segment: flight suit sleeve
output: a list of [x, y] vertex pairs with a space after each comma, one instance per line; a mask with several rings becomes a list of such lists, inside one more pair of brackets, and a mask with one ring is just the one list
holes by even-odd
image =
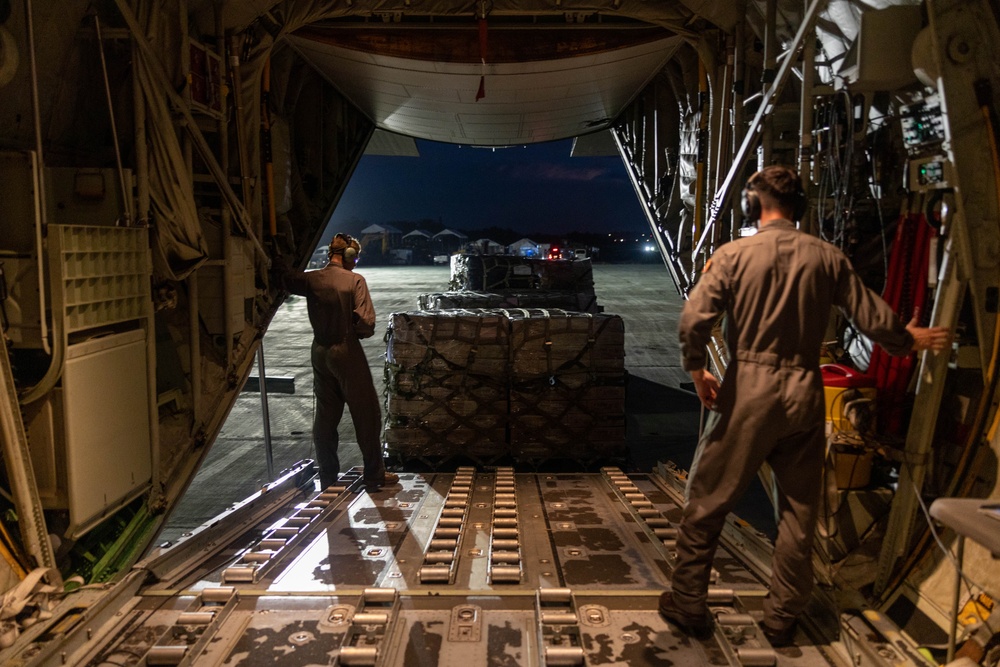
[[302, 296], [307, 296], [309, 293], [309, 281], [307, 273], [295, 270], [287, 267], [280, 275], [281, 282], [285, 289], [291, 293]]
[[722, 253], [717, 253], [706, 265], [699, 280], [683, 307], [679, 325], [679, 335], [683, 369], [688, 372], [703, 369], [707, 364], [707, 347], [711, 339], [713, 327], [729, 305], [731, 293], [727, 257]]
[[905, 356], [911, 351], [913, 339], [903, 323], [889, 305], [873, 291], [866, 287], [845, 256], [841, 255], [838, 259], [840, 263], [839, 274], [834, 302], [854, 325], [858, 329], [885, 349], [894, 356]]
[[370, 337], [374, 334], [375, 322], [375, 313], [366, 282], [362, 276], [356, 276], [357, 279], [354, 285], [354, 302], [353, 323], [355, 332], [358, 338], [362, 339]]

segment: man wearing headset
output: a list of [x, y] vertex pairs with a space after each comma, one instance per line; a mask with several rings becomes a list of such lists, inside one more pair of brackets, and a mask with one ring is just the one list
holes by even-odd
[[[658, 606], [662, 615], [686, 633], [702, 639], [712, 635], [713, 624], [706, 600], [713, 559], [726, 516], [766, 461], [774, 472], [778, 501], [778, 533], [773, 555], [771, 589], [764, 603], [763, 633], [775, 647], [793, 643], [797, 615], [804, 609], [812, 584], [811, 547], [816, 522], [824, 454], [824, 404], [819, 356], [831, 306], [839, 307], [858, 328], [893, 354], [904, 355], [916, 350], [942, 350], [950, 341], [948, 329], [918, 327], [916, 317], [905, 326], [880, 297], [864, 285], [844, 254], [834, 246], [795, 228], [807, 208], [806, 196], [797, 173], [786, 167], [770, 166], [752, 176], [743, 193], [744, 215], [759, 222], [759, 233], [723, 245], [707, 263], [682, 312], [679, 329], [684, 369], [691, 374], [700, 402], [711, 411], [691, 468], [670, 591], [663, 593]], [[706, 348], [717, 320], [724, 314], [730, 360], [722, 385], [707, 368]]]
[[381, 415], [379, 402], [368, 363], [360, 341], [374, 334], [375, 314], [365, 279], [352, 271], [358, 260], [360, 245], [347, 234], [336, 234], [329, 247], [330, 263], [321, 270], [285, 274], [285, 286], [291, 293], [306, 296], [308, 314], [314, 333], [311, 350], [316, 404], [313, 427], [313, 436], [321, 482], [324, 488], [335, 483], [340, 472], [338, 427], [346, 404], [350, 411], [364, 463], [364, 482], [369, 491], [398, 481], [398, 476], [385, 470], [381, 446]]

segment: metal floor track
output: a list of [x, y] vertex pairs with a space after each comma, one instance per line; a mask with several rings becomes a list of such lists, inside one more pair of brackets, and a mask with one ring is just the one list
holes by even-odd
[[467, 467], [448, 474], [402, 474], [400, 483], [369, 494], [354, 471], [343, 476], [340, 484], [317, 492], [306, 478], [306, 464], [173, 545], [157, 550], [93, 604], [86, 602], [99, 591], [83, 591], [74, 615], [64, 616], [62, 640], [43, 643], [39, 629], [33, 651], [22, 651], [12, 664], [305, 666], [314, 665], [442, 666], [627, 665], [634, 667], [700, 665], [845, 665], [834, 643], [800, 633], [796, 648], [774, 650], [756, 626], [766, 589], [755, 572], [751, 530], [746, 540], [727, 538], [716, 559], [709, 601], [717, 622], [713, 638], [695, 641], [667, 623], [657, 612], [658, 595], [668, 587], [680, 510], [677, 490], [660, 474], [625, 474], [613, 467], [596, 474], [518, 474], [504, 468], [483, 472]]

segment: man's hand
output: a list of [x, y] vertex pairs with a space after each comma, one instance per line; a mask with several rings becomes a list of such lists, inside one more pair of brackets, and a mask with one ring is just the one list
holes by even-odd
[[715, 407], [716, 400], [720, 386], [719, 382], [715, 376], [708, 369], [703, 368], [695, 371], [690, 371], [690, 375], [695, 385], [696, 392], [701, 402], [706, 408], [711, 409]]
[[913, 351], [931, 350], [935, 351], [939, 351], [944, 349], [950, 345], [952, 338], [950, 330], [944, 327], [922, 327], [918, 326], [918, 320], [916, 314], [913, 319], [906, 325], [906, 328], [913, 338], [914, 342], [912, 348]]

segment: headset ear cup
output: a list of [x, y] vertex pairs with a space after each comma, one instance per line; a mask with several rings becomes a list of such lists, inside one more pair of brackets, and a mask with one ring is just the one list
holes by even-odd
[[801, 188], [797, 193], [793, 214], [796, 222], [801, 221], [805, 216], [808, 209], [808, 199], [806, 194]]
[[758, 221], [761, 214], [760, 201], [757, 193], [750, 189], [744, 188], [741, 193], [741, 211], [745, 218], [753, 222]]
[[357, 257], [358, 253], [356, 249], [352, 247], [346, 247], [343, 252], [343, 256], [345, 261], [355, 261]]

